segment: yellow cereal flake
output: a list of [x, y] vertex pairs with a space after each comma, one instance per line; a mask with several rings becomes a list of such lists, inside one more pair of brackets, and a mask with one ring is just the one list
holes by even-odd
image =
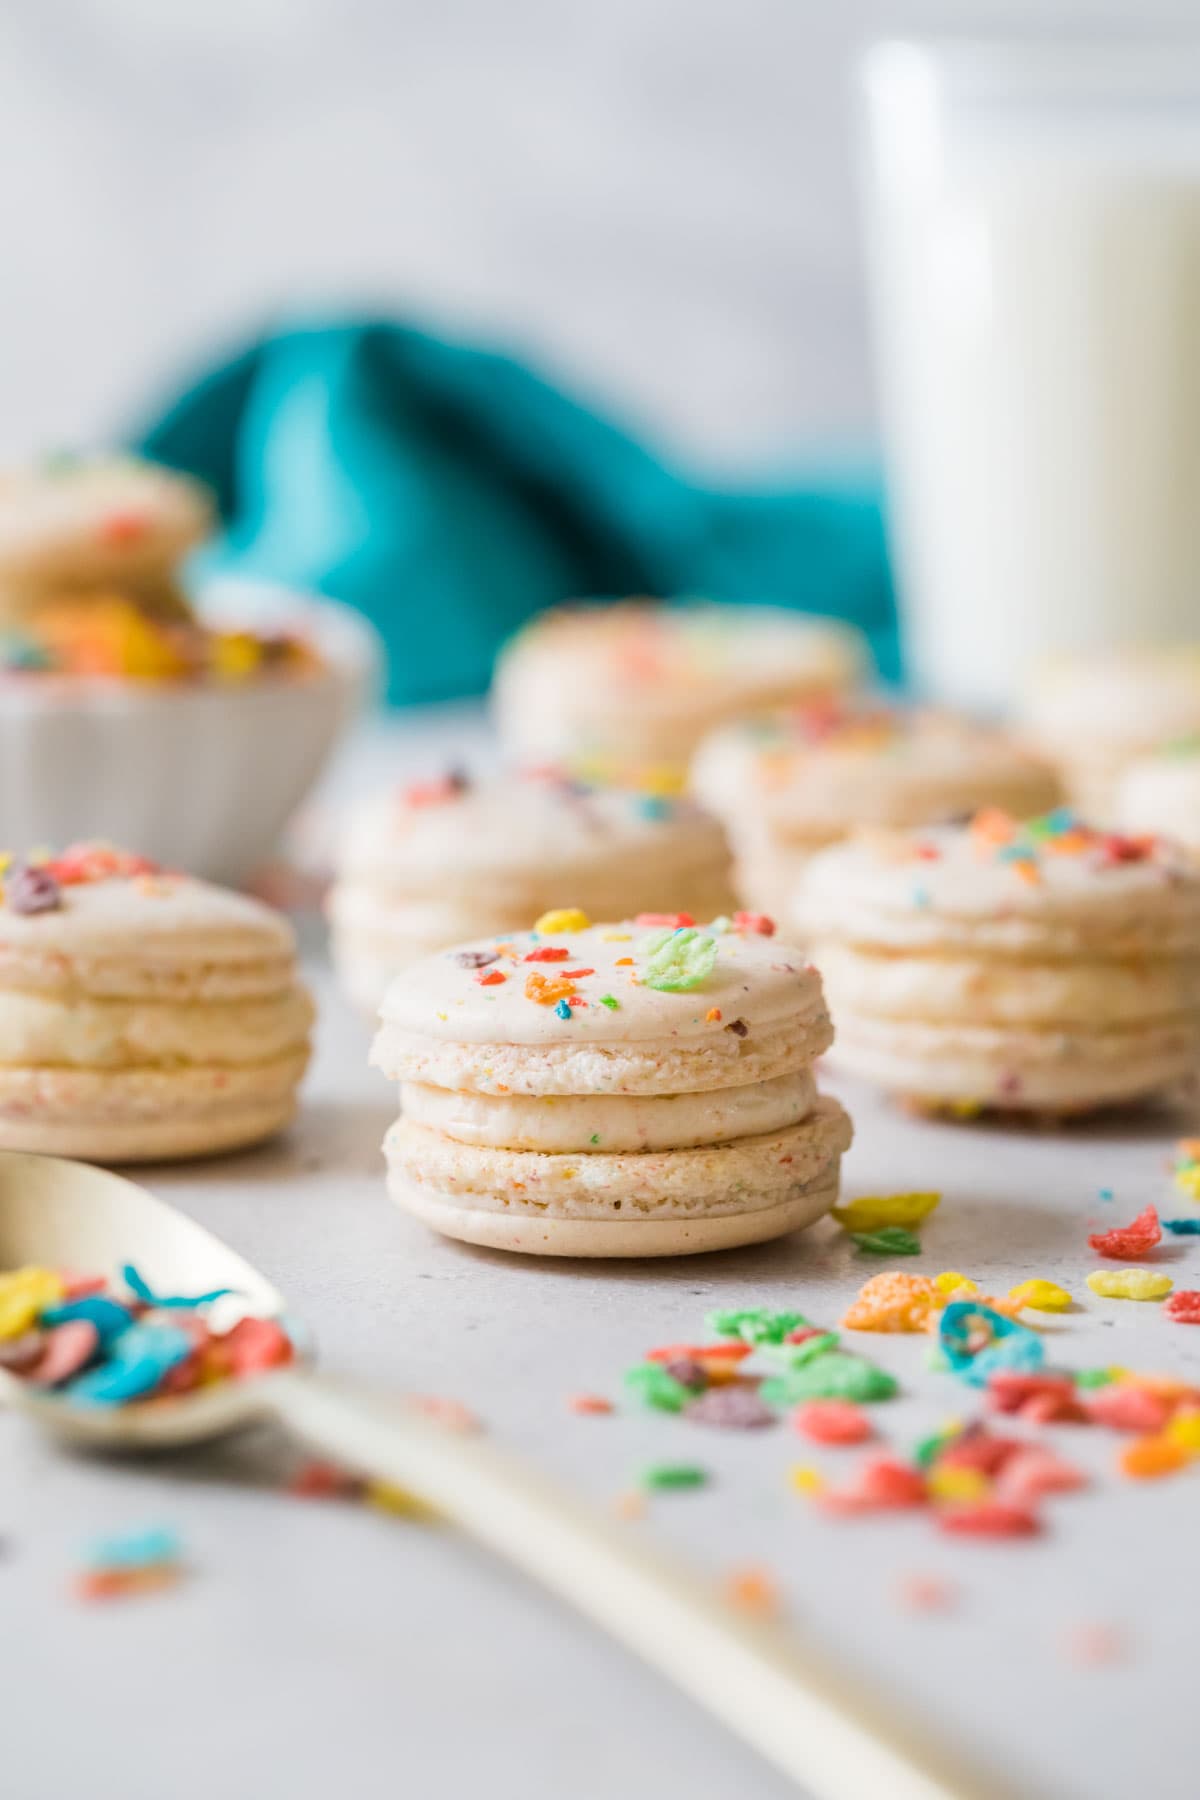
[[937, 1208], [941, 1198], [940, 1192], [914, 1192], [861, 1198], [832, 1208], [833, 1217], [847, 1232], [868, 1233], [889, 1226], [915, 1227]]
[[943, 1295], [973, 1295], [979, 1293], [979, 1284], [972, 1279], [956, 1271], [945, 1271], [934, 1277], [934, 1284]]
[[433, 1508], [406, 1489], [394, 1483], [383, 1480], [372, 1480], [366, 1484], [363, 1492], [365, 1501], [375, 1509], [397, 1516], [423, 1522], [432, 1520], [438, 1517]]
[[60, 1276], [53, 1270], [34, 1266], [28, 1266], [0, 1275], [0, 1339], [17, 1338], [33, 1327], [42, 1311], [56, 1304], [64, 1296], [64, 1285]]
[[1043, 1312], [1061, 1312], [1069, 1310], [1073, 1303], [1072, 1297], [1066, 1289], [1048, 1279], [1030, 1278], [1009, 1290], [1008, 1298], [1018, 1303], [1021, 1307]]
[[795, 1491], [806, 1496], [814, 1496], [824, 1491], [826, 1484], [824, 1477], [815, 1466], [796, 1464], [789, 1471], [789, 1483]]
[[929, 1495], [936, 1502], [970, 1502], [985, 1498], [991, 1490], [991, 1483], [986, 1475], [978, 1468], [949, 1466], [936, 1466], [929, 1471], [926, 1484]]
[[603, 942], [631, 942], [633, 934], [628, 932], [611, 931], [607, 931], [600, 934]]
[[1171, 1291], [1173, 1283], [1170, 1277], [1147, 1269], [1135, 1268], [1121, 1271], [1098, 1270], [1087, 1276], [1087, 1285], [1095, 1293], [1103, 1297], [1150, 1301], [1161, 1300]]
[[588, 916], [579, 908], [565, 908], [546, 912], [537, 919], [533, 927], [536, 933], [544, 935], [556, 935], [588, 929], [590, 922]]
[[1186, 1408], [1178, 1411], [1167, 1425], [1163, 1434], [1171, 1443], [1186, 1451], [1191, 1456], [1200, 1456], [1200, 1410], [1193, 1408]]

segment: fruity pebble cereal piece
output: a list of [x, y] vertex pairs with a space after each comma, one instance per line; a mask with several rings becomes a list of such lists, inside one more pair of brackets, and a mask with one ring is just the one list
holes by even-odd
[[931, 1314], [943, 1304], [945, 1297], [930, 1277], [897, 1271], [887, 1271], [873, 1277], [866, 1282], [842, 1320], [845, 1329], [885, 1332], [921, 1332], [927, 1328]]

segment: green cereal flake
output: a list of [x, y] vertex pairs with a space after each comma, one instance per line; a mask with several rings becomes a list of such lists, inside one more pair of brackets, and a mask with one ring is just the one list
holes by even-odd
[[893, 1377], [864, 1358], [832, 1349], [781, 1376], [765, 1381], [760, 1388], [760, 1397], [770, 1405], [788, 1407], [807, 1400], [834, 1398], [866, 1403], [890, 1399], [899, 1389]]
[[616, 998], [610, 994], [599, 996], [599, 1003], [610, 1010], [620, 1010], [620, 1004]]
[[717, 942], [712, 936], [691, 928], [653, 932], [641, 940], [637, 947], [646, 960], [640, 975], [643, 985], [665, 992], [686, 992], [700, 987], [711, 974], [717, 959]]
[[721, 1337], [734, 1338], [753, 1344], [780, 1344], [789, 1332], [806, 1325], [808, 1321], [800, 1313], [786, 1312], [775, 1313], [763, 1308], [745, 1309], [718, 1309], [706, 1315], [705, 1324]]
[[1074, 1381], [1078, 1387], [1086, 1389], [1100, 1388], [1109, 1385], [1114, 1381], [1115, 1377], [1110, 1369], [1101, 1367], [1077, 1371], [1074, 1376]]
[[598, 1145], [600, 1142], [600, 1133], [591, 1133], [589, 1142], [594, 1146]]
[[871, 1255], [887, 1256], [892, 1255], [916, 1255], [922, 1253], [920, 1240], [914, 1232], [903, 1226], [884, 1226], [872, 1232], [852, 1233], [853, 1241], [860, 1252]]
[[838, 1348], [839, 1334], [835, 1332], [823, 1332], [796, 1344], [767, 1344], [762, 1346], [762, 1352], [774, 1365], [784, 1370], [801, 1368], [815, 1358]]
[[633, 1367], [625, 1373], [624, 1383], [646, 1406], [670, 1412], [681, 1412], [686, 1404], [695, 1397], [691, 1390], [655, 1362]]
[[956, 1430], [935, 1431], [918, 1442], [914, 1452], [914, 1458], [918, 1465], [924, 1468], [931, 1466], [943, 1449], [953, 1442], [960, 1433]]
[[698, 1465], [680, 1464], [656, 1464], [644, 1469], [639, 1477], [641, 1487], [653, 1491], [686, 1490], [699, 1488], [707, 1484], [709, 1479], [708, 1472]]

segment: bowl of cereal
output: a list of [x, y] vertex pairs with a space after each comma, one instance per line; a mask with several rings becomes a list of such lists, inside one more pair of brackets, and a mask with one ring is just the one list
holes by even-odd
[[183, 476], [132, 460], [104, 459], [0, 477], [0, 845], [61, 844], [85, 838], [137, 844], [155, 861], [225, 883], [240, 881], [271, 855], [371, 683], [380, 659], [375, 633], [361, 617], [337, 603], [246, 580], [215, 580], [193, 597], [178, 578], [179, 561], [210, 531], [211, 515], [205, 492]]

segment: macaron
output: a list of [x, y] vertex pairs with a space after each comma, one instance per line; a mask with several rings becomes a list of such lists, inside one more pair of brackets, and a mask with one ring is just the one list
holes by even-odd
[[870, 661], [863, 634], [839, 620], [808, 617], [777, 608], [630, 601], [614, 605], [576, 605], [542, 614], [511, 640], [498, 659], [492, 696], [494, 718], [505, 750], [515, 758], [608, 759], [618, 764], [683, 766], [704, 734], [724, 720], [789, 701], [843, 691], [860, 681]]
[[819, 853], [805, 872], [795, 911], [824, 978], [837, 1031], [838, 1066], [922, 1106], [959, 1112], [1014, 1111], [1067, 1115], [1162, 1094], [1195, 1070], [1200, 1053], [1200, 878], [1178, 848], [1162, 840], [1126, 838], [1089, 829], [1064, 810], [1023, 824], [996, 812], [981, 813], [968, 825], [862, 836]]
[[385, 1139], [390, 1194], [401, 1206], [448, 1237], [537, 1256], [628, 1257], [684, 1254], [762, 1241], [806, 1226], [837, 1200], [840, 1159], [851, 1139], [850, 1120], [836, 1101], [817, 1093], [813, 1065], [832, 1037], [820, 979], [801, 954], [773, 937], [766, 919], [702, 929], [672, 924], [589, 926], [582, 915], [562, 912], [540, 918], [534, 930], [488, 938], [420, 961], [395, 979], [385, 999], [371, 1060], [401, 1085], [401, 1117]]
[[186, 611], [186, 603], [174, 582], [177, 564], [212, 528], [214, 507], [206, 491], [190, 477], [135, 458], [114, 456], [92, 459], [57, 459], [0, 474], [0, 618], [19, 619], [48, 599], [93, 593], [120, 594], [156, 611]]
[[699, 919], [733, 911], [729, 850], [719, 824], [689, 801], [639, 789], [592, 787], [552, 769], [471, 780], [457, 773], [370, 796], [351, 810], [337, 857], [337, 878], [328, 902], [333, 956], [343, 987], [354, 1003], [374, 1013], [392, 976], [423, 954], [492, 932], [517, 931], [564, 896], [594, 917], [620, 917], [641, 912], [686, 912]]
[[1128, 833], [1151, 833], [1172, 837], [1195, 854], [1200, 852], [1200, 735], [1194, 734], [1132, 761], [1118, 775], [1115, 790], [1114, 815], [1117, 828]]
[[1068, 799], [1083, 815], [1100, 824], [1114, 823], [1116, 788], [1122, 771], [1131, 763], [1169, 743], [1200, 732], [1200, 644], [1155, 649], [1127, 646], [1088, 656], [1063, 658], [1041, 669], [1026, 699], [1025, 720], [1028, 737], [1058, 767]]
[[1042, 813], [1059, 799], [1059, 785], [1052, 768], [1002, 730], [945, 712], [828, 701], [803, 705], [721, 727], [700, 746], [692, 766], [691, 790], [723, 823], [736, 856], [735, 877], [741, 903], [785, 917], [805, 863], [815, 851], [863, 826], [905, 827], [943, 821], [995, 804], [1020, 817]]
[[286, 919], [253, 899], [185, 877], [161, 872], [145, 859], [104, 846], [83, 845], [42, 861], [5, 863], [0, 904], [0, 1147], [114, 1162], [185, 1158], [246, 1146], [274, 1134], [291, 1118], [308, 1058], [312, 1005], [296, 974], [294, 938]]

